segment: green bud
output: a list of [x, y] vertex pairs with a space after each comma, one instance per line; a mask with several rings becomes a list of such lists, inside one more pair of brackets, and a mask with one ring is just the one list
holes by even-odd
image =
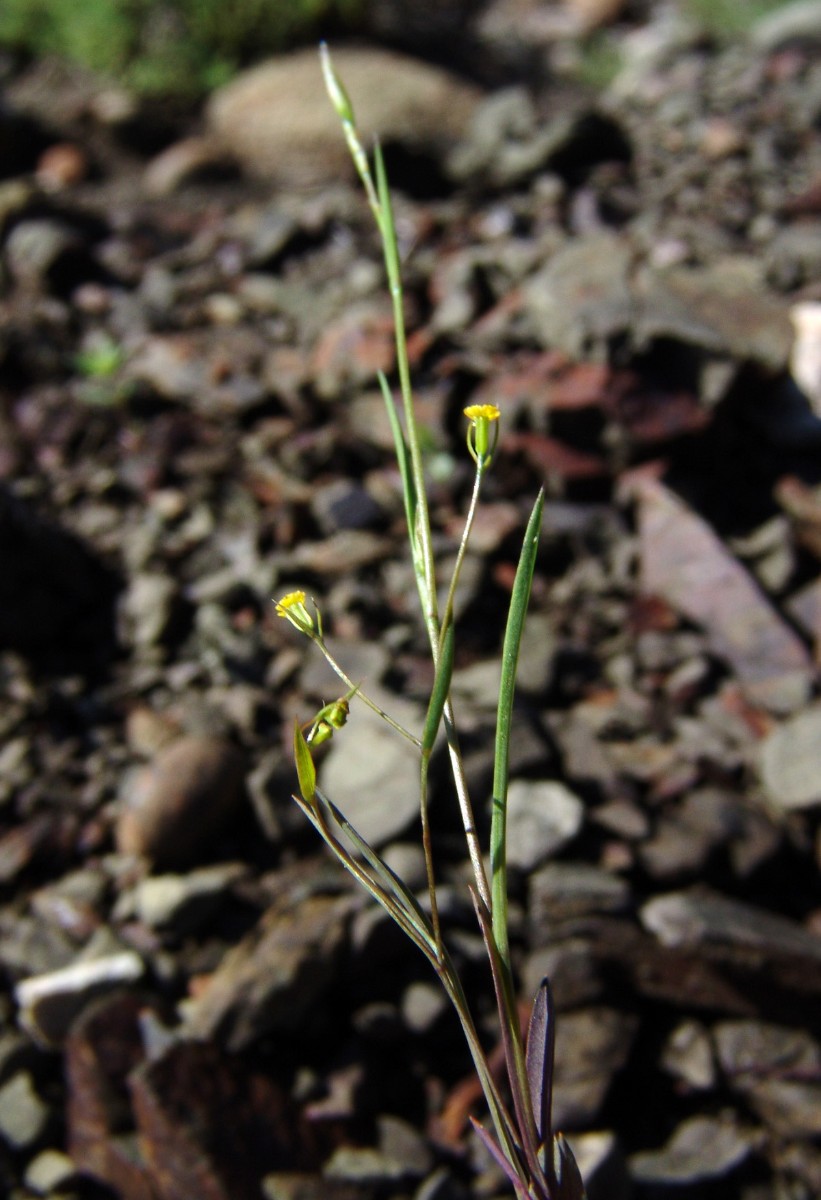
[[344, 122], [353, 126], [355, 123], [353, 109], [350, 99], [343, 85], [334, 71], [329, 50], [327, 44], [323, 40], [320, 44], [320, 58], [326, 89], [339, 118]]

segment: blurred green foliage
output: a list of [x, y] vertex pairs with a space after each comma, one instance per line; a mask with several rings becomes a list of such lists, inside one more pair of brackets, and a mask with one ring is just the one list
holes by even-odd
[[791, 0], [687, 0], [686, 8], [705, 30], [719, 37], [729, 37], [744, 33], [758, 19], [777, 9], [785, 6]]
[[0, 0], [0, 43], [36, 55], [54, 54], [67, 57], [92, 69], [119, 78], [142, 92], [193, 95], [225, 81], [241, 66], [268, 53], [279, 51], [313, 38], [330, 28], [353, 27], [363, 8], [365, 0], [79, 0]]

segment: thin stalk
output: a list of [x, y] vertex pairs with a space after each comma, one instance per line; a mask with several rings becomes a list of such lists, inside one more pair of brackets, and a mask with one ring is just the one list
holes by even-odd
[[422, 833], [422, 842], [425, 864], [428, 894], [431, 910], [431, 920], [434, 938], [440, 960], [444, 949], [441, 933], [434, 864], [428, 804], [428, 790], [427, 779], [430, 758], [428, 754], [423, 754], [420, 772], [420, 810]]
[[452, 775], [472, 870], [478, 892], [488, 909], [491, 903], [491, 895], [467, 784], [452, 704], [449, 696], [444, 706], [443, 723], [445, 729]]
[[515, 1124], [501, 1097], [474, 1025], [469, 1005], [460, 980], [446, 951], [446, 959], [442, 970], [437, 973], [457, 1013], [473, 1060], [500, 1144], [509, 1160], [518, 1172], [522, 1173], [521, 1153], [515, 1134]]
[[423, 575], [419, 582], [425, 622], [433, 645], [435, 639], [434, 665], [438, 667], [438, 644], [439, 636], [434, 557], [422, 455], [414, 406], [407, 343], [399, 253], [391, 199], [381, 151], [377, 144], [375, 155], [376, 173], [380, 212], [378, 223], [382, 240], [387, 278], [392, 305], [400, 391], [405, 419], [412, 475], [417, 501], [416, 528], [412, 533], [418, 543]]
[[417, 918], [409, 913], [362, 865], [355, 860], [331, 829], [325, 814], [325, 805], [334, 814], [333, 806], [317, 791], [317, 803], [311, 804], [295, 794], [293, 798], [341, 863], [387, 912], [430, 962], [456, 1011], [476, 1070], [479, 1077], [499, 1141], [512, 1164], [520, 1164], [518, 1146], [513, 1131], [513, 1122], [500, 1095], [475, 1027], [469, 1005], [456, 970], [444, 945], [436, 946], [430, 933], [421, 927]]
[[334, 656], [323, 639], [315, 634], [313, 639], [331, 667], [339, 677], [371, 711], [380, 717], [392, 728], [415, 746], [421, 750], [422, 746], [421, 740], [397, 722], [361, 690], [359, 686], [353, 682]]
[[491, 854], [492, 900], [490, 907], [495, 944], [508, 972], [511, 966], [508, 941], [506, 829], [510, 742], [513, 723], [513, 708], [516, 674], [525, 618], [534, 574], [545, 495], [540, 491], [528, 521], [516, 573], [506, 625], [502, 657], [502, 669], [498, 705], [494, 762], [493, 801], [490, 850]]
[[[475, 882], [479, 892], [486, 904], [490, 905], [490, 893], [472, 807], [466, 782], [451, 698], [448, 693], [444, 708], [444, 721], [452, 773]], [[483, 463], [478, 461], [471, 498], [443, 612], [439, 647], [440, 653], [445, 639], [452, 629], [455, 594], [477, 509], [483, 475]]]
[[[418, 544], [422, 574], [417, 576], [425, 621], [435, 669], [439, 667], [442, 633], [447, 624], [439, 625], [433, 550], [422, 457], [414, 408], [408, 356], [397, 239], [383, 159], [377, 146], [376, 160], [377, 180], [381, 212], [379, 226], [383, 241], [384, 255], [393, 309], [400, 390], [405, 418], [412, 478], [416, 495], [416, 530], [411, 532]], [[444, 716], [451, 766], [474, 876], [481, 895], [489, 906], [490, 894], [464, 772], [453, 715], [452, 703], [449, 698], [445, 705]]]
[[[375, 148], [376, 182], [373, 177], [367, 155], [361, 143], [350, 98], [335, 72], [327, 46], [323, 41], [320, 46], [320, 58], [327, 91], [342, 124], [345, 138], [364, 189], [380, 235], [393, 311], [399, 380], [410, 454], [412, 476], [416, 493], [416, 528], [409, 531], [412, 542], [419, 546], [421, 574], [416, 574], [426, 627], [432, 642], [438, 643], [438, 623], [434, 560], [422, 456], [414, 410], [405, 327], [399, 251], [391, 200], [382, 154], [378, 142]], [[438, 666], [438, 652], [434, 663]]]
[[533, 1182], [540, 1197], [549, 1197], [549, 1188], [540, 1159], [535, 1120], [528, 1082], [525, 1055], [510, 972], [500, 955], [495, 940], [489, 912], [478, 897], [474, 895], [475, 906], [489, 958], [499, 1014], [505, 1057], [516, 1119], [516, 1126], [521, 1139], [523, 1152]]
[[470, 502], [446, 599], [441, 623], [440, 644], [453, 620], [453, 614], [455, 595], [468, 544], [476, 514], [484, 472], [480, 462], [478, 462], [474, 480]]

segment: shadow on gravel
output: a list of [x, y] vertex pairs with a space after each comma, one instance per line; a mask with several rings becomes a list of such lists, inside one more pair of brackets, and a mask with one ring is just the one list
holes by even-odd
[[37, 671], [50, 675], [78, 674], [91, 679], [104, 674], [117, 654], [116, 599], [123, 583], [114, 571], [100, 561], [78, 537], [55, 522], [44, 519], [28, 503], [4, 487], [0, 492], [0, 649], [10, 649], [28, 659]]

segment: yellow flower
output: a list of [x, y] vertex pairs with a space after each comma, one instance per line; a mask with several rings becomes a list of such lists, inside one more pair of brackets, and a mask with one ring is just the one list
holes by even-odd
[[464, 410], [464, 415], [474, 422], [484, 418], [487, 422], [499, 420], [501, 414], [497, 406], [490, 404], [482, 404], [480, 405], [469, 405]]
[[306, 594], [303, 590], [295, 590], [285, 595], [279, 600], [275, 602], [275, 609], [277, 616], [288, 620], [301, 632], [313, 635], [317, 630], [317, 623], [312, 615], [308, 611], [305, 604]]
[[[468, 429], [467, 438], [468, 450], [481, 470], [489, 464], [498, 439], [498, 425], [494, 424], [500, 419], [500, 410], [494, 404], [468, 405], [463, 411], [471, 423]], [[491, 423], [494, 423], [493, 446], [490, 446], [489, 430]]]

